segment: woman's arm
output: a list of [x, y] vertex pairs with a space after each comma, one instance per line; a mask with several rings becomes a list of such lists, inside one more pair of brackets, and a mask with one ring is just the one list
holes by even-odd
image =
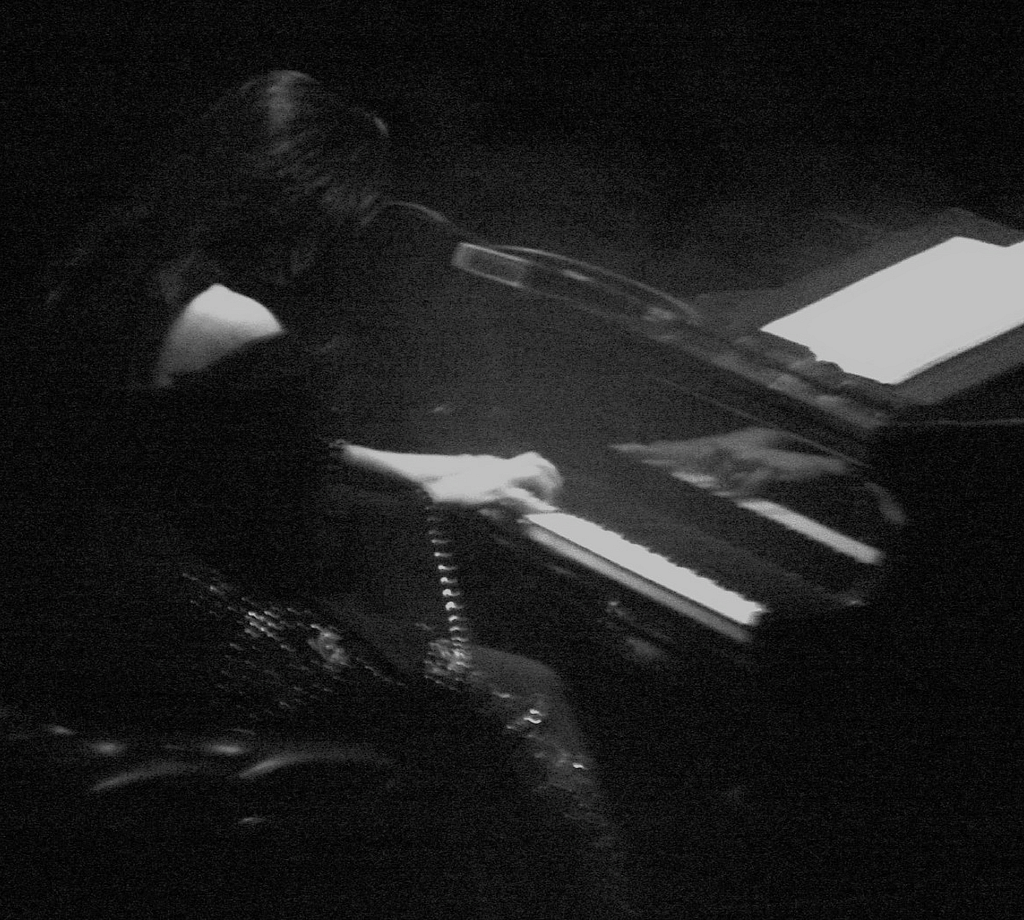
[[455, 455], [399, 453], [336, 441], [332, 446], [339, 451], [344, 462], [356, 468], [418, 485], [437, 503], [472, 508], [495, 506], [507, 507], [519, 512], [546, 510], [561, 489], [562, 478], [554, 466], [538, 454], [531, 452], [507, 459], [489, 455]]
[[331, 446], [340, 451], [344, 462], [356, 468], [420, 485], [465, 471], [470, 468], [479, 468], [489, 462], [501, 462], [499, 457], [466, 454], [456, 455], [408, 453], [379, 450], [365, 446], [336, 442]]

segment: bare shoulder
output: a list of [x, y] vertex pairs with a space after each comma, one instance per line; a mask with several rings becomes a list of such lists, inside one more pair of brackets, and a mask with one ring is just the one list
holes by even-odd
[[165, 337], [156, 373], [158, 386], [170, 386], [175, 376], [202, 370], [237, 350], [253, 342], [281, 334], [284, 329], [274, 314], [261, 303], [221, 285], [213, 285], [191, 301], [173, 323]]

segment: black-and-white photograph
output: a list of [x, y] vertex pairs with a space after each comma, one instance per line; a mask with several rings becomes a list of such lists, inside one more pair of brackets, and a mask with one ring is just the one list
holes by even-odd
[[387, 0], [182, 3], [147, 8], [83, 3], [15, 9], [4, 14], [5, 252], [2, 333], [4, 459], [0, 685], [0, 916], [14, 920], [393, 920], [852, 920], [1017, 917], [1024, 853], [1024, 169], [1024, 24], [1008, 5], [815, 1], [604, 4]]

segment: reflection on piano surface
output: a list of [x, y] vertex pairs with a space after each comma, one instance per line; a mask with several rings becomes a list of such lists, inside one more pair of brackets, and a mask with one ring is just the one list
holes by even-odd
[[[463, 237], [435, 220], [420, 234], [400, 215], [380, 226], [385, 257], [398, 276], [390, 302], [378, 292], [381, 341], [376, 342], [407, 375], [397, 374], [383, 403], [403, 410], [390, 418], [410, 447], [507, 454], [535, 448], [560, 467], [567, 484], [559, 512], [528, 516], [517, 532], [501, 529], [494, 538], [511, 556], [561, 573], [593, 600], [596, 619], [613, 617], [663, 646], [685, 646], [693, 636], [708, 634], [747, 647], [766, 618], [816, 616], [863, 603], [894, 534], [894, 516], [864, 472], [875, 431], [914, 396], [817, 362], [805, 349], [748, 329], [730, 339], [694, 321], [693, 310], [672, 310], [668, 299], [645, 311], [641, 285], [624, 290], [617, 310], [615, 285], [599, 276], [600, 295], [588, 300], [581, 284], [567, 284], [558, 299], [532, 294], [518, 263], [515, 283], [444, 270]], [[941, 226], [922, 235], [928, 246]], [[408, 292], [418, 291], [412, 311]]]
[[850, 466], [841, 459], [824, 454], [805, 452], [780, 432], [750, 427], [717, 437], [698, 438], [685, 441], [657, 442], [647, 445], [625, 444], [612, 447], [646, 464], [664, 469], [680, 481], [732, 500], [740, 507], [868, 565], [881, 563], [882, 555], [878, 549], [769, 498], [768, 493], [784, 485], [799, 485], [791, 499], [796, 504], [807, 497], [807, 485], [820, 478], [848, 475]]

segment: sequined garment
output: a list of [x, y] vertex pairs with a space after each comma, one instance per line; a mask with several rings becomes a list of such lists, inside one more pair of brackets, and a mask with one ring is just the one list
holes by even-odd
[[[424, 651], [422, 676], [400, 672], [359, 634], [312, 601], [284, 602], [258, 590], [246, 590], [213, 569], [193, 564], [181, 576], [188, 611], [165, 620], [168, 637], [195, 624], [216, 644], [203, 662], [181, 659], [182, 685], [191, 689], [192, 718], [184, 720], [155, 711], [133, 731], [108, 733], [55, 722], [41, 724], [9, 715], [3, 722], [7, 746], [23, 769], [5, 788], [24, 803], [40, 793], [40, 776], [49, 774], [44, 812], [75, 840], [96, 833], [105, 841], [120, 831], [147, 855], [170, 822], [177, 822], [175, 836], [219, 841], [218, 858], [235, 882], [204, 879], [226, 903], [242, 890], [287, 889], [280, 866], [263, 871], [252, 854], [279, 854], [294, 845], [296, 865], [309, 866], [313, 853], [331, 854], [354, 833], [382, 867], [396, 858], [389, 825], [404, 826], [408, 851], [402, 859], [419, 865], [422, 878], [450, 878], [432, 896], [447, 917], [517, 917], [531, 906], [560, 917], [630, 917], [617, 843], [589, 760], [550, 729], [548, 700], [509, 692], [476, 667], [455, 550], [443, 514], [427, 506], [421, 519], [421, 535], [431, 574], [419, 623]], [[345, 889], [349, 916], [372, 910], [369, 897]], [[212, 686], [202, 686], [212, 661]], [[308, 905], [303, 916], [318, 916]]]
[[591, 759], [551, 726], [551, 703], [541, 692], [528, 695], [513, 692], [481, 667], [475, 667], [465, 602], [458, 575], [458, 566], [444, 515], [435, 509], [430, 512], [430, 534], [446, 618], [454, 638], [430, 642], [426, 673], [438, 675], [485, 694], [485, 708], [495, 710], [504, 721], [505, 731], [518, 742], [518, 757], [527, 764], [533, 795], [543, 808], [560, 816], [573, 839], [572, 846], [586, 882], [585, 910], [590, 918], [623, 918], [640, 916], [629, 885], [626, 859], [619, 836], [608, 815], [608, 806], [601, 791]]
[[[584, 883], [570, 894], [577, 905], [584, 904], [589, 918], [637, 916], [627, 880], [626, 859], [589, 755], [574, 746], [551, 725], [551, 703], [542, 693], [526, 694], [513, 692], [476, 664], [466, 598], [460, 580], [457, 547], [447, 514], [429, 504], [423, 510], [423, 552], [429, 551], [429, 580], [421, 585], [427, 596], [416, 625], [424, 644], [423, 676], [484, 716], [502, 724], [510, 746], [509, 755], [536, 809], [553, 817], [566, 835], [560, 845]], [[192, 579], [206, 607], [223, 606], [217, 615], [237, 618], [244, 640], [232, 643], [221, 691], [238, 702], [238, 712], [252, 719], [294, 711], [337, 693], [340, 686], [378, 682], [376, 695], [379, 699], [384, 685], [409, 687], [410, 676], [396, 672], [382, 655], [354, 633], [308, 609], [253, 602], [223, 582]], [[561, 910], [570, 917], [568, 903]]]

